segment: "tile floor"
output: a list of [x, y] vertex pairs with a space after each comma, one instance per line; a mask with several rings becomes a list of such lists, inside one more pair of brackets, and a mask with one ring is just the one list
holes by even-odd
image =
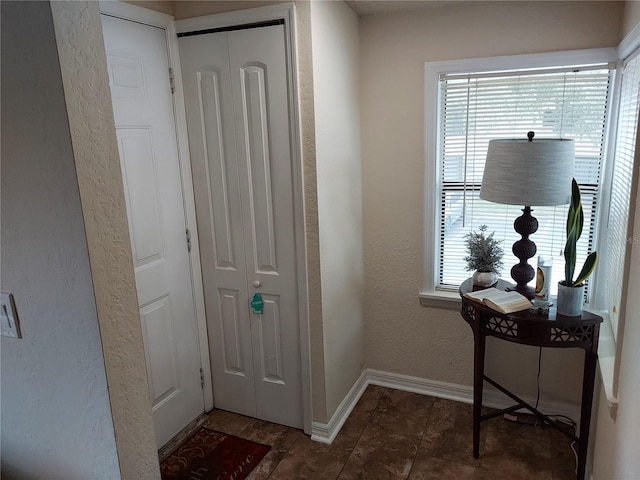
[[197, 422], [219, 431], [270, 445], [273, 447], [249, 476], [249, 480], [311, 479], [326, 480], [368, 479], [393, 480], [399, 479], [420, 480], [452, 479], [531, 480], [561, 480], [574, 478], [575, 459], [568, 438], [553, 429], [511, 423], [500, 417], [482, 423], [481, 454], [478, 460], [472, 458], [472, 422], [470, 405], [376, 386], [369, 386], [331, 446], [312, 441], [302, 431], [215, 409]]

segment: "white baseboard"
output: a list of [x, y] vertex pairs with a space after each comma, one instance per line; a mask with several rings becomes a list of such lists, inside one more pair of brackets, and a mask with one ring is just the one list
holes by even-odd
[[[384, 387], [442, 398], [469, 404], [473, 403], [473, 387], [460, 385], [371, 369], [365, 369], [341, 403], [327, 424], [313, 422], [311, 440], [329, 444], [334, 440], [368, 385], [376, 385]], [[576, 405], [540, 401], [538, 406], [539, 410], [548, 415], [565, 415], [578, 423], [580, 408]], [[509, 398], [497, 391], [485, 388], [483, 398], [483, 405], [487, 407], [501, 409], [511, 406], [514, 402]], [[528, 403], [535, 403], [535, 398], [521, 397]]]
[[369, 384], [405, 391], [467, 403], [472, 403], [473, 397], [473, 388], [471, 387], [410, 376], [370, 369], [367, 369], [367, 379]]
[[366, 368], [361, 374], [336, 410], [327, 424], [323, 424], [318, 422], [313, 422], [311, 440], [327, 444], [331, 444], [339, 432], [368, 385], [366, 378]]
[[[473, 387], [443, 382], [404, 375], [367, 369], [367, 383], [401, 390], [472, 404], [473, 400]], [[580, 408], [576, 405], [540, 401], [537, 409], [548, 415], [565, 415], [578, 423], [580, 415]], [[483, 394], [483, 406], [499, 409], [506, 408], [514, 404], [513, 400], [499, 392], [485, 387]], [[535, 398], [520, 397], [529, 404], [535, 404]]]

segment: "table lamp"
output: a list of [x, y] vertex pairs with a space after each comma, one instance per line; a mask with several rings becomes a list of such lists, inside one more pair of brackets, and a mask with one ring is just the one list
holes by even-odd
[[526, 261], [537, 253], [536, 244], [528, 238], [538, 230], [538, 220], [531, 215], [531, 206], [553, 206], [569, 204], [574, 167], [575, 148], [573, 140], [561, 139], [542, 139], [534, 140], [534, 132], [527, 132], [528, 139], [494, 139], [489, 142], [487, 155], [480, 192], [481, 199], [497, 203], [524, 206], [523, 214], [514, 221], [514, 229], [522, 237], [513, 244], [512, 252], [520, 261], [511, 268], [511, 275], [516, 285], [515, 290], [530, 299], [534, 298], [534, 289], [527, 285], [535, 276], [534, 268]]

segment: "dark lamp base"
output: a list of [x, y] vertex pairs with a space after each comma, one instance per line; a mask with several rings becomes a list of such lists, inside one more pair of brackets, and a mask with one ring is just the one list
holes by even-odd
[[531, 215], [531, 207], [525, 206], [523, 210], [523, 214], [514, 221], [514, 230], [521, 235], [522, 238], [514, 243], [512, 250], [513, 254], [521, 261], [512, 267], [511, 271], [511, 275], [516, 284], [515, 290], [530, 299], [534, 298], [535, 290], [527, 285], [535, 276], [535, 271], [533, 267], [526, 262], [535, 255], [537, 250], [535, 243], [527, 238], [538, 230], [538, 222], [536, 218]]
[[529, 286], [525, 285], [523, 286], [518, 286], [510, 288], [509, 291], [516, 291], [530, 300], [533, 300], [535, 296], [535, 289]]

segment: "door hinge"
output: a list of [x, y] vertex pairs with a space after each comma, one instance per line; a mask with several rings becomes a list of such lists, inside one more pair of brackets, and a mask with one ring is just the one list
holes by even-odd
[[169, 76], [171, 92], [172, 94], [175, 93], [175, 80], [173, 68], [169, 68]]
[[203, 368], [200, 368], [200, 375], [201, 383], [201, 387], [203, 390], [205, 386], [205, 382]]
[[187, 247], [189, 252], [190, 252], [192, 248], [191, 233], [189, 228], [186, 229], [186, 233]]

